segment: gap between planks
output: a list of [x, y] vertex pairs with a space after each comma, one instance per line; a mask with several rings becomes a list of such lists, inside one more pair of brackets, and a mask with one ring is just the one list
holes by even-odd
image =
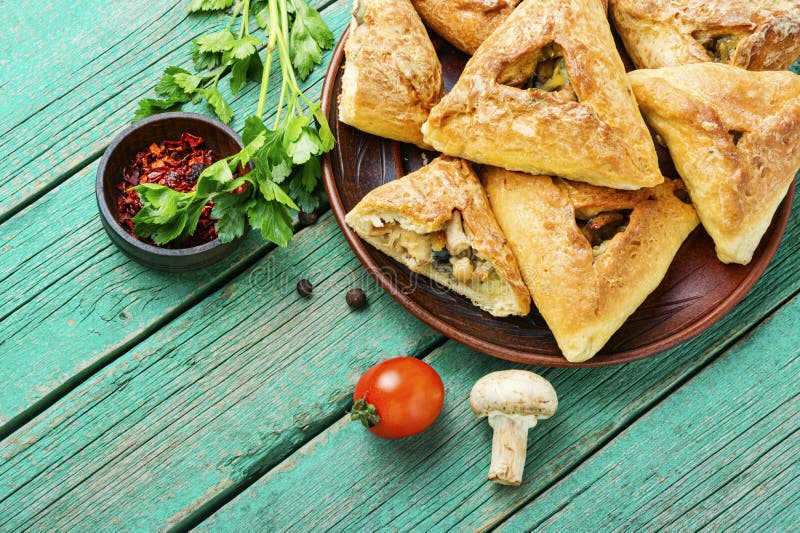
[[[620, 434], [660, 405], [673, 393], [687, 384], [707, 368], [711, 366], [726, 352], [747, 337], [778, 312], [785, 305], [800, 294], [798, 290], [779, 301], [764, 314], [761, 319], [733, 335], [706, 359], [651, 399], [629, 414], [622, 425], [601, 439], [597, 443], [583, 452], [569, 467], [529, 495], [520, 504], [509, 508], [502, 519], [487, 528], [492, 531], [500, 527], [511, 517], [573, 472], [586, 462], [599, 453]], [[328, 426], [313, 434], [309, 434], [303, 441], [298, 443], [295, 449], [288, 453], [273, 467], [245, 480], [238, 485], [226, 488], [216, 496], [172, 527], [169, 531], [178, 532], [186, 532], [198, 526], [266, 475], [286, 469], [286, 464], [297, 451], [343, 423], [343, 418], [347, 413], [346, 409], [340, 411], [338, 417]], [[426, 359], [446, 344], [455, 344], [455, 341], [443, 338], [418, 358]]]
[[[118, 358], [122, 354], [131, 349], [199, 303], [222, 287], [228, 284], [248, 269], [260, 261], [276, 248], [267, 242], [262, 249], [258, 250], [215, 279], [196, 294], [166, 312], [160, 317], [147, 325], [133, 337], [115, 347], [98, 359], [71, 375], [67, 379], [35, 401], [27, 408], [0, 425], [0, 443], [27, 423], [46, 410], [61, 398]], [[35, 193], [30, 202], [23, 201], [11, 210], [12, 214], [6, 217], [0, 215], [0, 224], [18, 214], [90, 165], [102, 155], [102, 150], [91, 156], [69, 171]], [[304, 83], [306, 91], [319, 93], [324, 77], [319, 64], [317, 73], [318, 77], [309, 77]], [[319, 4], [318, 8], [321, 14], [329, 14], [328, 8], [339, 5], [339, 0], [327, 0]], [[236, 105], [248, 92], [244, 89], [232, 104], [237, 111], [241, 107]], [[318, 213], [322, 215], [328, 211], [327, 206], [322, 206]], [[270, 113], [264, 118], [268, 122], [274, 118], [274, 113]], [[295, 232], [301, 228], [294, 217]], [[336, 27], [332, 27], [336, 34], [340, 34]], [[331, 55], [329, 50], [325, 57]], [[20, 307], [25, 305], [24, 301]]]
[[[299, 449], [318, 437], [340, 422], [338, 419], [350, 412], [346, 408], [331, 415], [336, 418], [331, 424], [314, 433], [310, 434], [296, 445], [294, 449], [288, 450], [279, 457], [278, 463], [271, 467], [256, 472], [250, 477], [235, 485], [227, 487], [168, 530], [171, 532], [180, 533], [190, 531], [196, 527], [263, 477], [273, 470], [281, 468], [284, 462]], [[423, 360], [449, 342], [454, 342], [443, 336], [434, 342], [426, 349], [413, 357]]]
[[[748, 336], [765, 322], [777, 314], [782, 307], [800, 295], [800, 289], [787, 296], [771, 309], [757, 322], [746, 328], [733, 337], [726, 343], [710, 358], [699, 365], [682, 378], [654, 397], [652, 401], [634, 413], [632, 417], [626, 421], [625, 425], [618, 428], [600, 441], [597, 446], [586, 451], [578, 461], [534, 493], [526, 500], [515, 508], [510, 510], [506, 517], [501, 521], [491, 526], [488, 531], [493, 531], [501, 527], [515, 514], [531, 503], [535, 499], [566, 478], [586, 462], [602, 452], [605, 447], [627, 429], [648, 413], [663, 403], [677, 390], [683, 387], [707, 368], [714, 364], [723, 354]], [[552, 515], [544, 518], [540, 523], [546, 522], [553, 515], [557, 514], [561, 509], [553, 511]]]

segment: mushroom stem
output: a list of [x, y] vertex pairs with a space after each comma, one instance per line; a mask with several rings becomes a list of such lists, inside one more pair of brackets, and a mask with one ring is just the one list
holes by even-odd
[[488, 421], [493, 430], [493, 438], [491, 464], [489, 470], [488, 479], [497, 483], [508, 485], [520, 485], [525, 464], [526, 456], [528, 430], [536, 425], [537, 417], [521, 416], [511, 416], [501, 413], [493, 413], [488, 416]]

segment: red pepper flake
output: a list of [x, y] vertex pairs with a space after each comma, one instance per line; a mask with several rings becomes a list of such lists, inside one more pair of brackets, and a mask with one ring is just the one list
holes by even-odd
[[[195, 189], [197, 180], [204, 169], [220, 159], [213, 151], [205, 147], [205, 141], [200, 137], [184, 132], [178, 140], [166, 140], [160, 143], [153, 143], [147, 149], [136, 154], [133, 161], [124, 169], [123, 180], [116, 186], [119, 192], [117, 201], [120, 223], [135, 239], [154, 245], [152, 239], [139, 237], [134, 234], [132, 218], [141, 210], [140, 195], [132, 188], [141, 183], [156, 183], [180, 192], [190, 192]], [[195, 233], [182, 242], [168, 243], [160, 247], [169, 248], [183, 248], [196, 246], [209, 242], [217, 237], [214, 221], [210, 217], [213, 202], [209, 202], [202, 211]]]

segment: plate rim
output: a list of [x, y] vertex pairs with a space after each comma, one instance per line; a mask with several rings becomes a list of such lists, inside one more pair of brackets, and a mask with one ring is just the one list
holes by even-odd
[[[746, 296], [766, 271], [782, 241], [791, 213], [796, 184], [794, 179], [783, 200], [778, 207], [768, 230], [769, 237], [761, 254], [768, 258], [754, 265], [736, 289], [688, 327], [654, 342], [631, 350], [599, 355], [581, 363], [568, 362], [562, 355], [539, 354], [501, 346], [466, 333], [439, 318], [418, 304], [398, 288], [376, 263], [366, 245], [344, 220], [346, 213], [334, 177], [331, 156], [333, 150], [324, 154], [322, 162], [323, 181], [334, 216], [348, 243], [368, 272], [391, 297], [417, 318], [446, 337], [487, 355], [510, 361], [534, 366], [586, 368], [611, 366], [635, 361], [661, 354], [703, 333], [731, 312]], [[340, 38], [332, 54], [321, 90], [321, 109], [328, 120], [332, 103], [339, 95], [333, 96], [333, 87], [344, 58], [344, 49], [350, 29], [349, 25]], [[396, 141], [391, 141], [395, 150], [400, 144]]]

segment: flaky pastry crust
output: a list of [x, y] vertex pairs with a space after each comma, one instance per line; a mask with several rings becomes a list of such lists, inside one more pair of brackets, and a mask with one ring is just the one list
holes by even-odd
[[790, 72], [749, 72], [727, 65], [708, 63], [631, 72], [629, 77], [642, 110], [649, 122], [665, 141], [678, 172], [684, 180], [704, 226], [714, 241], [719, 259], [726, 263], [748, 263], [792, 182], [800, 164], [800, 77]]
[[[435, 106], [423, 128], [424, 140], [443, 153], [481, 163], [538, 174], [558, 175], [567, 178], [616, 188], [629, 189], [656, 185], [662, 181], [652, 140], [634, 100], [600, 0], [523, 0], [504, 23], [482, 44], [468, 63], [454, 88]], [[518, 88], [538, 65], [537, 58], [547, 48], [562, 52], [568, 80], [563, 90], [553, 91]]]
[[[785, 70], [800, 56], [800, 0], [610, 0], [610, 13], [630, 56], [637, 68], [654, 68], [700, 62], [717, 61], [752, 70]], [[725, 44], [724, 54], [715, 53], [714, 38], [729, 38], [730, 42]]]
[[509, 16], [520, 0], [411, 0], [414, 6], [427, 26], [463, 52], [473, 54], [484, 40]]
[[345, 49], [346, 58], [339, 104], [339, 115], [341, 121], [368, 133], [429, 148], [423, 141], [420, 128], [432, 108], [442, 97], [444, 90], [441, 65], [424, 26], [409, 0], [356, 0]]
[[[346, 222], [367, 242], [412, 270], [428, 277], [467, 297], [476, 305], [495, 316], [526, 315], [530, 312], [530, 296], [522, 280], [517, 263], [491, 210], [483, 188], [468, 162], [442, 155], [419, 170], [370, 191], [345, 217]], [[481, 258], [490, 262], [500, 277], [489, 287], [474, 283], [461, 283], [435, 269], [429, 264], [419, 264], [372, 235], [376, 223], [398, 223], [403, 228], [419, 234], [428, 234], [444, 230], [456, 210], [460, 213], [465, 233], [469, 236], [471, 246]]]
[[[680, 180], [668, 180], [657, 187], [632, 191], [620, 191], [544, 176], [533, 176], [485, 166], [482, 177], [491, 205], [517, 259], [524, 279], [538, 308], [551, 330], [565, 358], [572, 362], [582, 362], [594, 356], [622, 324], [660, 283], [682, 243], [699, 222], [693, 207], [676, 197], [683, 186]], [[627, 227], [600, 246], [600, 252], [593, 248], [576, 223], [576, 216], [592, 216], [614, 210], [631, 210]]]

